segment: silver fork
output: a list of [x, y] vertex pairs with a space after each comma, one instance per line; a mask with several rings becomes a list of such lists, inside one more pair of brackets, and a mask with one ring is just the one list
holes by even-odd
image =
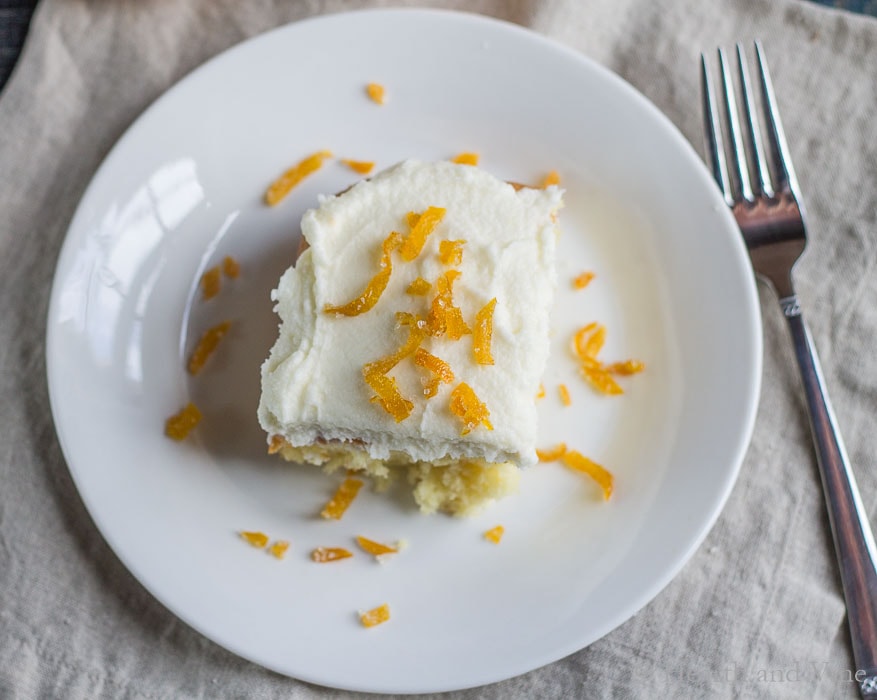
[[706, 149], [712, 172], [742, 232], [755, 272], [774, 288], [789, 326], [806, 396], [813, 438], [845, 597], [856, 670], [854, 675], [863, 697], [877, 699], [877, 554], [874, 539], [824, 385], [816, 352], [793, 287], [792, 270], [806, 244], [804, 213], [799, 190], [778, 112], [776, 100], [761, 44], [754, 42], [761, 99], [769, 155], [765, 148], [744, 50], [737, 44], [737, 70], [742, 108], [738, 110], [736, 93], [725, 52], [719, 48], [718, 59], [722, 87], [721, 96], [730, 144], [726, 157], [719, 116], [715, 104], [706, 55], [700, 56]]

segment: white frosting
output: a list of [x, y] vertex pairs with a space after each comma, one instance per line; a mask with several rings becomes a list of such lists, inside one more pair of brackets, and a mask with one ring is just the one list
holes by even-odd
[[[535, 398], [548, 354], [548, 319], [556, 283], [554, 214], [563, 204], [559, 188], [513, 190], [512, 186], [475, 167], [444, 162], [424, 163], [408, 160], [358, 184], [342, 195], [322, 197], [319, 208], [305, 212], [301, 231], [310, 246], [284, 274], [272, 296], [282, 322], [278, 338], [262, 368], [262, 394], [258, 414], [261, 425], [270, 436], [280, 435], [296, 447], [318, 440], [362, 441], [371, 457], [386, 460], [391, 452], [408, 454], [412, 461], [432, 461], [444, 458], [482, 458], [489, 462], [511, 461], [523, 467], [536, 463], [537, 417]], [[437, 395], [427, 400], [422, 396], [422, 379], [430, 374], [407, 357], [392, 372], [403, 395], [415, 404], [411, 416], [399, 423], [371, 398], [373, 393], [363, 380], [362, 365], [396, 351], [407, 337], [407, 329], [396, 328], [395, 311], [407, 311], [425, 316], [435, 288], [423, 297], [404, 293], [418, 275], [432, 283], [448, 268], [438, 258], [439, 241], [465, 239], [460, 275], [453, 286], [453, 298], [471, 327], [476, 312], [495, 296], [492, 348], [495, 365], [479, 365], [474, 362], [471, 334], [455, 342], [443, 337], [426, 339], [421, 346], [451, 364], [456, 381], [441, 386]], [[378, 269], [382, 243], [392, 230], [407, 235], [406, 212], [421, 212], [431, 206], [445, 207], [446, 214], [414, 262], [405, 262], [394, 251], [391, 281], [375, 307], [360, 316], [341, 317], [321, 311], [326, 304], [341, 305], [360, 295]], [[489, 408], [493, 431], [479, 427], [462, 437], [460, 419], [449, 412], [449, 393], [463, 380]]]

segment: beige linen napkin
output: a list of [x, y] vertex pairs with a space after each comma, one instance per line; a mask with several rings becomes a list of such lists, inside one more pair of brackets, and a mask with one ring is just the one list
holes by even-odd
[[[50, 418], [44, 364], [44, 326], [53, 268], [70, 218], [94, 170], [125, 128], [165, 89], [218, 51], [269, 28], [312, 14], [396, 3], [344, 1], [127, 0], [41, 0], [21, 62], [0, 99], [0, 358], [0, 698], [348, 698], [356, 695], [319, 688], [282, 677], [239, 659], [191, 630], [146, 593], [109, 550], [84, 509], [65, 466]], [[477, 11], [516, 22], [568, 44], [622, 75], [658, 105], [698, 147], [701, 140], [697, 64], [699, 51], [759, 36], [766, 45], [810, 216], [811, 244], [797, 279], [867, 509], [875, 515], [877, 434], [877, 302], [877, 22], [793, 0], [660, 0], [482, 0], [437, 2], [430, 5]], [[765, 322], [764, 385], [754, 439], [729, 503], [705, 543], [676, 579], [638, 615], [589, 648], [517, 679], [456, 694], [460, 698], [855, 697], [844, 610], [803, 404], [786, 330], [773, 298], [762, 293]]]

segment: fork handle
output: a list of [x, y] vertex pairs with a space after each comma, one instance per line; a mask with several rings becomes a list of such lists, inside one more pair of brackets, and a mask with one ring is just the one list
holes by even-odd
[[818, 464], [836, 552], [847, 610], [856, 670], [854, 675], [864, 698], [877, 698], [877, 564], [877, 550], [874, 539], [824, 385], [824, 381], [813, 342], [796, 297], [792, 296], [781, 299], [780, 303], [788, 322], [805, 391]]

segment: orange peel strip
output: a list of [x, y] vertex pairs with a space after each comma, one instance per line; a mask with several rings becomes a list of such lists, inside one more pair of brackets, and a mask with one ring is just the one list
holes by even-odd
[[606, 370], [601, 367], [590, 367], [584, 364], [581, 368], [582, 374], [591, 385], [601, 393], [609, 395], [619, 395], [624, 393], [622, 388], [612, 377]]
[[568, 389], [565, 384], [558, 384], [558, 390], [561, 401], [564, 406], [570, 406], [572, 403], [571, 397]]
[[645, 368], [645, 365], [642, 361], [631, 359], [625, 361], [613, 363], [605, 367], [606, 371], [612, 374], [615, 374], [627, 376], [642, 372]]
[[419, 255], [425, 243], [427, 238], [441, 221], [446, 213], [446, 209], [439, 207], [430, 206], [421, 214], [400, 247], [400, 254], [403, 260], [410, 262]]
[[311, 553], [312, 560], [318, 563], [326, 563], [340, 560], [352, 557], [353, 553], [344, 548], [336, 547], [316, 547]]
[[237, 260], [231, 256], [225, 256], [222, 263], [222, 271], [229, 279], [235, 279], [239, 277], [240, 271], [240, 266]]
[[477, 166], [479, 161], [479, 154], [472, 152], [463, 152], [452, 158], [452, 162], [454, 163], [473, 166]]
[[493, 331], [493, 315], [497, 301], [494, 297], [480, 310], [476, 313], [473, 332], [473, 354], [477, 363], [483, 365], [494, 365], [494, 360], [491, 350]]
[[446, 270], [436, 281], [436, 295], [432, 301], [426, 321], [426, 328], [428, 333], [433, 336], [445, 335], [452, 340], [458, 340], [465, 334], [472, 332], [463, 319], [462, 312], [453, 302], [453, 282], [460, 276], [460, 272], [456, 270]]
[[424, 385], [424, 396], [429, 399], [437, 394], [440, 383], [449, 383], [454, 381], [454, 374], [449, 364], [440, 358], [419, 347], [415, 352], [414, 357], [414, 361], [415, 365], [425, 368], [432, 372], [435, 376]]
[[587, 271], [576, 276], [572, 282], [574, 289], [579, 290], [583, 289], [589, 285], [591, 281], [595, 278], [595, 273]]
[[341, 163], [342, 163], [355, 172], [359, 174], [368, 174], [375, 167], [375, 163], [371, 161], [361, 161], [349, 159], [341, 159]]
[[501, 525], [497, 525], [484, 533], [484, 538], [493, 543], [494, 544], [499, 544], [503, 536], [504, 532], [504, 527]]
[[323, 309], [324, 313], [332, 313], [349, 317], [361, 315], [375, 306], [386, 288], [392, 273], [391, 253], [398, 246], [402, 236], [396, 232], [391, 232], [382, 244], [382, 255], [379, 265], [380, 269], [368, 283], [361, 294], [349, 302], [340, 306], [334, 306], [330, 304], [326, 304]]
[[231, 325], [230, 321], [224, 321], [217, 325], [208, 329], [200, 338], [189, 359], [187, 367], [189, 373], [195, 375], [202, 370], [206, 362], [216, 349], [219, 343], [228, 331]]
[[445, 265], [454, 266], [462, 264], [463, 249], [463, 245], [467, 242], [464, 240], [442, 240], [439, 245], [439, 259]]
[[360, 613], [360, 620], [362, 625], [367, 628], [373, 627], [388, 621], [390, 618], [390, 607], [385, 603], [380, 606], [368, 611], [364, 613]]
[[308, 156], [290, 168], [271, 184], [265, 194], [265, 202], [271, 206], [275, 206], [287, 196], [293, 188], [308, 176], [321, 168], [324, 160], [333, 156], [329, 150], [322, 150]]
[[367, 553], [377, 557], [383, 555], [397, 553], [398, 549], [369, 539], [358, 535], [355, 539], [360, 548]]
[[268, 549], [269, 553], [278, 559], [283, 559], [286, 553], [290, 546], [289, 542], [285, 540], [278, 540], [273, 543]]
[[269, 541], [269, 537], [265, 533], [257, 531], [242, 531], [239, 533], [242, 538], [252, 546], [260, 549], [265, 547]]
[[354, 500], [363, 484], [363, 481], [348, 476], [340, 485], [331, 499], [321, 512], [322, 518], [340, 520], [350, 505]]
[[490, 414], [487, 407], [477, 396], [472, 388], [462, 381], [452, 392], [450, 398], [450, 410], [452, 414], [460, 418], [464, 425], [460, 435], [466, 435], [481, 424], [488, 430], [494, 430], [488, 418]]
[[214, 266], [204, 272], [200, 280], [200, 284], [202, 292], [202, 300], [208, 300], [214, 298], [221, 291], [221, 272], [219, 266]]
[[541, 188], [545, 188], [552, 185], [558, 185], [560, 182], [560, 177], [557, 171], [551, 170], [544, 178], [541, 184]]
[[203, 416], [200, 411], [193, 402], [189, 402], [176, 414], [168, 418], [165, 425], [165, 434], [174, 440], [181, 441], [186, 438], [191, 431], [197, 426]]
[[568, 450], [562, 458], [565, 465], [574, 470], [585, 474], [592, 478], [602, 488], [604, 500], [609, 500], [613, 492], [614, 486], [614, 478], [612, 474], [603, 467], [575, 450]]
[[424, 296], [429, 292], [432, 286], [429, 282], [421, 277], [416, 277], [406, 289], [406, 294], [417, 296]]
[[386, 91], [383, 85], [373, 82], [367, 84], [366, 89], [366, 93], [371, 100], [377, 104], [381, 105], [385, 104], [386, 96]]
[[540, 462], [550, 462], [559, 460], [563, 458], [567, 451], [566, 443], [562, 442], [554, 447], [547, 450], [536, 449], [537, 456]]

